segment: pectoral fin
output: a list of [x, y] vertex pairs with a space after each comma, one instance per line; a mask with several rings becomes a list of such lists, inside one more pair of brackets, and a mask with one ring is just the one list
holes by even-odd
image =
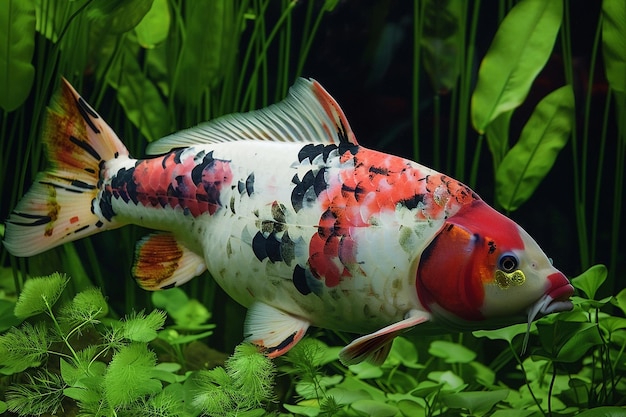
[[145, 237], [137, 243], [135, 261], [132, 272], [133, 275], [141, 287], [148, 290], [157, 290], [181, 285], [206, 270], [206, 264], [203, 257], [192, 251], [176, 240], [175, 236], [171, 233], [163, 232], [156, 232]]
[[393, 339], [405, 330], [427, 321], [430, 319], [430, 314], [422, 311], [415, 310], [411, 310], [403, 320], [383, 328], [373, 333], [361, 337], [355, 340], [345, 347], [339, 354], [339, 358], [344, 365], [352, 365], [367, 360], [376, 365], [382, 364], [385, 360], [389, 353]]
[[299, 317], [290, 314], [263, 303], [256, 302], [249, 308], [244, 325], [244, 329], [245, 341], [250, 342], [260, 347], [268, 357], [273, 358], [282, 355], [292, 348], [304, 335], [309, 326], [309, 322]]

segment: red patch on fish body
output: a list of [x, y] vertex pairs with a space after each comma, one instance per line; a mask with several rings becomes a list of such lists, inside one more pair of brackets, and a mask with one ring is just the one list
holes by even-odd
[[350, 269], [357, 268], [355, 252], [359, 247], [352, 235], [354, 228], [374, 227], [379, 226], [378, 220], [383, 213], [392, 213], [401, 208], [407, 208], [415, 211], [416, 220], [438, 220], [450, 215], [460, 207], [478, 198], [469, 188], [457, 181], [442, 175], [402, 158], [360, 147], [351, 147], [339, 156], [339, 168], [328, 168], [328, 187], [318, 195], [323, 212], [319, 222], [318, 233], [311, 238], [309, 249], [309, 267], [315, 277], [324, 280], [326, 286], [333, 287], [339, 284], [343, 278], [352, 276]]

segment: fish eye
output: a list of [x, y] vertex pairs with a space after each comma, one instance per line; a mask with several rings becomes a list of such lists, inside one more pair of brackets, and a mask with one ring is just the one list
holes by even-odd
[[509, 273], [517, 269], [519, 264], [519, 261], [515, 255], [511, 253], [504, 253], [500, 258], [498, 262], [499, 269], [505, 272]]

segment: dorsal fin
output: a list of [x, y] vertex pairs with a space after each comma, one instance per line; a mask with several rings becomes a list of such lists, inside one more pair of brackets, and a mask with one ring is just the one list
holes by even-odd
[[185, 147], [201, 144], [207, 144], [243, 140], [262, 140], [292, 142], [313, 142], [326, 144], [333, 143], [338, 145], [347, 142], [357, 146], [356, 139], [344, 114], [339, 105], [317, 81], [300, 78], [290, 89], [287, 97], [282, 101], [264, 108], [244, 113], [237, 113], [223, 116], [192, 128], [175, 133], [149, 145], [147, 149], [148, 154], [163, 154], [174, 148]]

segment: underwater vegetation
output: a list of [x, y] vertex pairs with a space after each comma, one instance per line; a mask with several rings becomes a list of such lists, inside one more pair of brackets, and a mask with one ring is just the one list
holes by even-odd
[[[115, 129], [134, 155], [142, 155], [146, 144], [174, 131], [232, 112], [252, 110], [281, 100], [298, 75], [316, 78], [338, 97], [360, 140], [371, 148], [402, 154], [467, 183], [487, 200], [525, 226], [572, 279], [576, 291], [573, 311], [544, 317], [533, 324], [526, 353], [521, 354], [526, 324], [462, 334], [438, 328], [418, 329], [398, 337], [381, 367], [366, 363], [344, 367], [337, 359], [338, 352], [353, 336], [315, 329], [283, 358], [269, 360], [250, 345], [240, 344], [243, 312], [205, 275], [180, 288], [153, 293], [140, 291], [130, 276], [135, 241], [146, 232], [131, 227], [76, 242], [28, 259], [12, 257], [0, 249], [0, 392], [0, 411], [16, 415], [151, 416], [240, 415], [500, 416], [623, 415], [625, 403], [626, 293], [624, 289], [624, 164], [626, 160], [626, 4], [616, 0], [581, 4], [561, 0], [481, 1], [347, 2], [328, 1], [8, 0], [0, 4], [0, 155], [0, 215], [4, 220], [44, 164], [40, 140], [43, 112], [62, 75], [68, 79]], [[358, 90], [371, 91], [366, 104]], [[354, 30], [366, 21], [369, 31]]]

